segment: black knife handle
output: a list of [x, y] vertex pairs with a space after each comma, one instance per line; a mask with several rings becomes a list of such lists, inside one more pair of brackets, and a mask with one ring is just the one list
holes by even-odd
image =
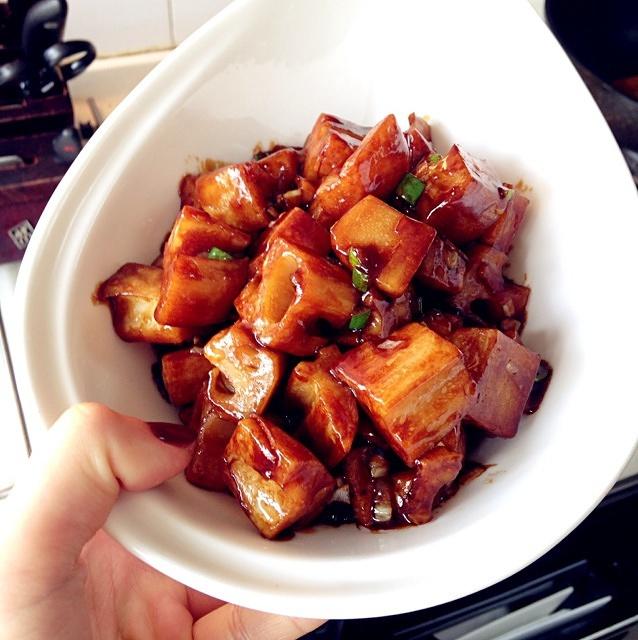
[[34, 66], [40, 66], [43, 52], [52, 45], [62, 40], [67, 14], [67, 5], [66, 0], [39, 0], [25, 12], [22, 28], [22, 44], [23, 56]]
[[[96, 51], [94, 46], [90, 42], [82, 40], [74, 40], [54, 44], [44, 51], [43, 58], [46, 64], [51, 68], [58, 66], [64, 80], [68, 80], [78, 75], [86, 69], [96, 57]], [[61, 64], [69, 57], [74, 57], [71, 61], [65, 64]]]
[[0, 87], [10, 84], [16, 84], [27, 74], [28, 66], [22, 59], [16, 59], [18, 60], [3, 64], [0, 68]]

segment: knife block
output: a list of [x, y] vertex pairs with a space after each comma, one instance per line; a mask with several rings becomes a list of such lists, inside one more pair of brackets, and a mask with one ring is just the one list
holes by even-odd
[[33, 231], [45, 205], [67, 169], [69, 164], [57, 158], [53, 148], [53, 141], [65, 127], [73, 126], [73, 108], [67, 88], [64, 84], [57, 95], [44, 98], [30, 99], [0, 104], [0, 263], [21, 259]]

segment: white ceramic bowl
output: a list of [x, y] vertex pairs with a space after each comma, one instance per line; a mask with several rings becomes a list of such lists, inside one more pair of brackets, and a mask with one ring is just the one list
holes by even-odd
[[29, 247], [18, 285], [23, 334], [19, 380], [30, 423], [46, 426], [71, 402], [94, 399], [147, 419], [170, 419], [174, 415], [157, 394], [149, 375], [150, 349], [121, 343], [112, 330], [108, 310], [90, 303], [95, 285], [126, 261], [152, 261], [177, 211], [177, 179], [200, 158], [246, 159], [256, 141], [301, 144], [318, 113], [325, 110], [368, 125], [391, 111], [404, 118], [411, 110], [431, 115], [436, 142], [444, 149], [452, 140], [489, 159], [503, 179], [531, 184], [532, 207], [514, 262], [519, 275], [526, 273], [532, 292], [525, 341], [554, 364], [554, 379], [540, 412], [525, 421], [513, 441], [491, 441], [482, 451], [483, 460], [496, 466], [461, 490], [429, 525], [376, 534], [353, 527], [321, 528], [284, 543], [262, 540], [231, 498], [194, 489], [180, 477], [155, 490], [122, 498], [108, 523], [109, 531], [134, 553], [154, 567], [195, 588], [253, 608], [303, 616], [347, 618], [390, 614], [427, 607], [469, 594], [509, 576], [543, 554], [577, 525], [605, 494], [628, 459], [637, 437], [634, 403], [637, 348], [631, 323], [636, 319], [635, 259], [638, 224], [636, 192], [606, 124], [559, 46], [524, 0], [377, 2], [364, 1], [238, 1], [196, 33], [150, 75], [107, 120], [75, 162], [50, 201]]

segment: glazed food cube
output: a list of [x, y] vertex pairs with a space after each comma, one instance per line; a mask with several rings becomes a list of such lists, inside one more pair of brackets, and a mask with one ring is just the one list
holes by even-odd
[[461, 456], [465, 456], [467, 440], [465, 428], [462, 422], [445, 435], [438, 444], [437, 446], [443, 446], [452, 452], [461, 454]]
[[413, 112], [409, 117], [409, 127], [405, 134], [406, 141], [408, 146], [410, 160], [409, 164], [410, 170], [414, 169], [422, 159], [430, 157], [435, 151], [431, 141], [431, 132], [429, 124], [423, 118], [417, 117]]
[[191, 424], [194, 408], [194, 404], [188, 404], [178, 409], [178, 417], [181, 423], [185, 426], [187, 426]]
[[431, 521], [433, 514], [433, 510], [442, 497], [441, 493], [453, 482], [461, 470], [463, 457], [460, 453], [453, 452], [444, 447], [435, 447], [419, 459], [413, 469], [395, 474], [392, 476], [395, 508], [398, 517], [408, 524], [417, 525]]
[[307, 213], [300, 208], [296, 207], [278, 218], [275, 224], [265, 231], [257, 247], [257, 254], [267, 252], [269, 248], [277, 238], [281, 238], [305, 250], [321, 256], [327, 256], [331, 249], [330, 240], [330, 235], [327, 229], [318, 223]]
[[376, 447], [384, 451], [389, 452], [390, 448], [385, 438], [381, 436], [373, 423], [367, 414], [360, 412], [360, 416], [357, 431], [357, 438], [365, 443]]
[[162, 268], [134, 263], [127, 263], [122, 267], [99, 287], [96, 297], [99, 301], [108, 302], [110, 308], [114, 330], [121, 339], [128, 342], [141, 341], [162, 344], [179, 344], [194, 336], [193, 330], [160, 324], [153, 316], [159, 299], [162, 279]]
[[310, 203], [316, 191], [314, 184], [301, 176], [295, 176], [296, 187], [277, 196], [275, 201], [280, 210], [287, 211], [295, 207], [301, 207]]
[[261, 274], [266, 253], [259, 253], [249, 262], [249, 281], [242, 291], [239, 296], [241, 298], [248, 295], [247, 292], [252, 290], [256, 291], [259, 279], [261, 278]]
[[202, 253], [208, 253], [211, 248], [216, 247], [226, 252], [237, 253], [246, 249], [250, 243], [251, 239], [249, 235], [222, 222], [213, 220], [210, 216], [202, 211], [190, 206], [184, 206], [177, 218], [164, 248], [164, 267], [167, 268], [175, 255], [180, 254], [195, 256]]
[[477, 385], [475, 397], [468, 410], [466, 418], [492, 436], [511, 437], [515, 435], [536, 375], [541, 358], [535, 353], [506, 336], [496, 329], [466, 328], [456, 332], [452, 339], [463, 354], [467, 369]]
[[347, 272], [326, 259], [307, 252], [279, 237], [272, 244], [265, 257], [261, 273], [255, 276], [256, 281], [249, 284], [251, 295], [240, 294], [235, 303], [240, 317], [252, 330], [258, 341], [263, 345], [295, 355], [310, 355], [329, 340], [322, 332], [322, 323], [339, 329], [349, 321], [356, 302], [356, 295]]
[[207, 379], [211, 366], [207, 359], [203, 356], [200, 350], [192, 349], [182, 349], [164, 355], [161, 360], [161, 367], [162, 379], [172, 405], [180, 406], [194, 402], [203, 383]]
[[450, 298], [450, 302], [453, 307], [466, 314], [481, 312], [479, 301], [487, 310], [490, 305], [490, 299], [493, 294], [503, 289], [504, 281], [502, 273], [508, 259], [506, 254], [490, 247], [479, 244], [470, 249], [467, 255], [467, 266], [461, 290]]
[[527, 208], [529, 204], [529, 200], [519, 193], [511, 189], [506, 196], [506, 205], [504, 210], [500, 215], [496, 223], [492, 225], [482, 237], [481, 242], [490, 246], [497, 250], [507, 253], [511, 250], [516, 236], [520, 228], [524, 221]]
[[249, 162], [242, 164], [231, 164], [211, 172], [201, 174], [196, 180], [196, 204], [215, 220], [249, 233], [265, 228], [270, 220], [266, 210], [273, 187], [273, 179], [262, 166], [254, 162]]
[[194, 327], [205, 326], [221, 322], [226, 319], [236, 297], [246, 283], [248, 276], [248, 259], [226, 260], [218, 260], [194, 256], [176, 255], [163, 274], [159, 302], [155, 311], [155, 319], [159, 322], [176, 326]]
[[295, 149], [289, 148], [283, 148], [268, 154], [256, 163], [263, 168], [273, 181], [272, 189], [271, 193], [282, 193], [295, 186], [295, 179], [298, 171], [299, 161], [299, 154]]
[[301, 193], [301, 200], [304, 205], [309, 204], [314, 196], [316, 188], [312, 182], [301, 176], [297, 176], [296, 180], [298, 189]]
[[285, 356], [258, 344], [249, 330], [238, 322], [229, 328], [223, 330], [212, 337], [204, 348], [204, 353], [209, 363], [216, 367], [210, 378], [208, 393], [213, 403], [229, 416], [237, 420], [253, 414], [259, 414], [263, 412], [282, 378], [285, 367]]
[[236, 422], [220, 415], [208, 397], [207, 392], [208, 384], [204, 383], [200, 389], [191, 417], [190, 428], [198, 434], [192, 457], [185, 471], [186, 480], [196, 486], [210, 490], [222, 492], [227, 490], [226, 483], [226, 467], [224, 459], [224, 451], [236, 427]]
[[382, 528], [391, 526], [393, 517], [393, 506], [392, 483], [390, 473], [390, 465], [387, 455], [381, 450], [373, 446], [365, 446], [352, 450], [347, 456], [344, 467], [344, 477], [349, 487], [350, 501], [357, 524], [369, 528]]
[[303, 412], [303, 419], [297, 436], [308, 445], [321, 461], [329, 467], [333, 467], [340, 462], [351, 449], [358, 423], [358, 412], [355, 399], [350, 390], [331, 375], [330, 370], [342, 357], [338, 348], [333, 345], [321, 350], [315, 360], [300, 362], [292, 371], [286, 390], [286, 398], [289, 403]]
[[437, 235], [431, 244], [425, 257], [416, 274], [417, 279], [427, 287], [447, 293], [456, 293], [462, 290], [466, 268], [466, 258], [454, 244], [442, 238]]
[[330, 226], [353, 206], [367, 195], [373, 195], [383, 199], [392, 192], [408, 170], [409, 164], [409, 153], [406, 141], [393, 115], [389, 115], [372, 129], [365, 137], [355, 152], [348, 158], [338, 174], [332, 174], [325, 178], [318, 189], [310, 206], [310, 213], [323, 225]]
[[178, 190], [180, 201], [180, 207], [189, 206], [197, 207], [196, 183], [197, 181], [198, 175], [194, 174], [186, 174], [181, 179]]
[[162, 254], [165, 243], [163, 243], [162, 246], [161, 252], [150, 264], [150, 266], [157, 267], [164, 269], [163, 268], [164, 259]]
[[431, 329], [447, 340], [455, 331], [463, 326], [463, 320], [457, 315], [445, 312], [436, 309], [432, 309], [423, 316], [423, 322]]
[[335, 489], [335, 481], [318, 459], [306, 448], [270, 421], [257, 417], [240, 420], [226, 448], [224, 456], [227, 466], [228, 483], [231, 490], [252, 522], [264, 537], [273, 538], [286, 529], [297, 523], [311, 521], [329, 501]]
[[519, 321], [511, 318], [507, 318], [500, 322], [499, 328], [505, 335], [517, 342], [521, 342], [520, 334], [522, 329], [522, 323]]
[[374, 196], [367, 196], [355, 205], [336, 222], [331, 229], [332, 246], [340, 261], [348, 268], [359, 268], [368, 275], [370, 283], [374, 282], [380, 290], [395, 298], [401, 296], [407, 289], [412, 278], [421, 264], [436, 234], [431, 227], [406, 216]]
[[335, 369], [337, 377], [346, 383], [370, 416], [377, 428], [397, 454], [409, 466], [413, 466], [419, 457], [459, 423], [465, 412], [474, 389], [474, 385], [464, 366], [461, 354], [454, 345], [421, 324], [411, 323], [392, 333], [387, 340], [375, 345], [368, 342], [348, 352]]
[[348, 158], [358, 146], [369, 130], [369, 127], [364, 127], [328, 114], [320, 114], [313, 128], [306, 141], [304, 149], [305, 157], [303, 169], [303, 176], [308, 180], [315, 182], [340, 169]]
[[415, 305], [413, 291], [409, 288], [402, 296], [390, 301], [373, 291], [366, 292], [363, 297], [363, 305], [371, 311], [363, 332], [364, 339], [385, 340], [391, 332], [410, 321], [413, 315], [413, 309]]
[[503, 277], [503, 269], [508, 259], [506, 254], [491, 247], [478, 244], [468, 251], [468, 261], [462, 290], [450, 297], [449, 304], [469, 317], [476, 316], [490, 322], [499, 322], [507, 318], [523, 321], [525, 317], [527, 301], [529, 296], [529, 288], [513, 283]]
[[503, 289], [492, 296], [491, 305], [491, 313], [496, 322], [503, 319], [516, 319], [521, 322], [524, 322], [526, 318], [526, 308], [531, 290], [525, 286], [519, 285], [505, 278], [504, 281]]
[[481, 236], [498, 220], [501, 203], [501, 184], [494, 176], [485, 163], [454, 145], [446, 156], [433, 165], [424, 160], [416, 170], [415, 175], [425, 182], [425, 191], [417, 203], [417, 209], [420, 218], [432, 226], [444, 236], [453, 242], [460, 244], [475, 240]]

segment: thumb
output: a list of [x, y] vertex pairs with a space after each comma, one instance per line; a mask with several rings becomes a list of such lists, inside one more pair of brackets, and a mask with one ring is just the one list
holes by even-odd
[[230, 604], [225, 604], [196, 621], [193, 627], [193, 640], [206, 640], [212, 638], [235, 638], [245, 640], [294, 640], [303, 636], [320, 626], [325, 621], [299, 618], [293, 618], [260, 612]]
[[[11, 549], [11, 554], [4, 558], [5, 569], [28, 567], [29, 578], [44, 588], [51, 588], [65, 580], [75, 571], [82, 548], [103, 525], [122, 488], [135, 491], [154, 487], [181, 471], [187, 464], [191, 453], [190, 449], [166, 444], [154, 436], [149, 425], [141, 420], [119, 414], [102, 405], [87, 403], [74, 406], [65, 412], [51, 428], [38, 449], [34, 452], [22, 478], [18, 482], [9, 498], [13, 502], [15, 519], [9, 526], [8, 539], [3, 546], [3, 550]], [[183, 433], [190, 436], [185, 427]]]

